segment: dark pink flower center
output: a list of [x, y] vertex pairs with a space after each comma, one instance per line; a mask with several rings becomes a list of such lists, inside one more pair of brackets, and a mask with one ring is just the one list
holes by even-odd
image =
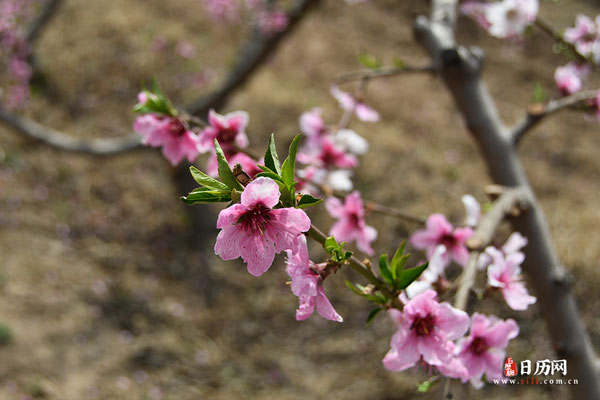
[[261, 205], [257, 205], [254, 209], [246, 211], [238, 220], [237, 223], [242, 225], [243, 229], [248, 232], [260, 232], [261, 236], [264, 235], [265, 230], [267, 225], [270, 220], [270, 211], [272, 210]]
[[483, 337], [475, 337], [470, 346], [470, 351], [475, 354], [477, 355], [481, 355], [485, 353], [489, 348], [489, 346], [486, 341]]
[[452, 233], [448, 233], [443, 235], [442, 235], [439, 240], [440, 244], [442, 244], [447, 248], [445, 249], [450, 249], [458, 245], [458, 242]]
[[227, 129], [220, 129], [218, 135], [217, 134], [217, 139], [221, 145], [228, 144], [234, 142], [235, 139], [238, 133], [235, 129], [229, 128], [225, 128]]
[[178, 119], [172, 119], [169, 123], [167, 128], [168, 128], [169, 133], [175, 136], [182, 136], [186, 131], [186, 129], [182, 122]]
[[411, 329], [415, 331], [416, 335], [420, 337], [429, 335], [434, 329], [435, 325], [435, 321], [434, 317], [430, 314], [429, 314], [424, 317], [418, 317], [412, 322]]

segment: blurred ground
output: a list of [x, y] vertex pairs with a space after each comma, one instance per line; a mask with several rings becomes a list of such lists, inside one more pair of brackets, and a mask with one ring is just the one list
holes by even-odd
[[[331, 301], [346, 321], [339, 325], [314, 316], [300, 324], [293, 319], [297, 300], [286, 286], [282, 258], [260, 280], [249, 275], [241, 262], [223, 262], [213, 254], [214, 233], [188, 241], [186, 211], [173, 184], [171, 167], [152, 149], [104, 158], [64, 153], [27, 140], [0, 127], [0, 323], [12, 331], [12, 341], [0, 348], [0, 399], [319, 399], [382, 399], [437, 398], [437, 390], [423, 397], [415, 394], [415, 384], [425, 378], [417, 373], [390, 373], [380, 365], [394, 328], [386, 318], [380, 318], [369, 328], [363, 329], [369, 306], [345, 289], [342, 278], [357, 279], [344, 271], [326, 284]], [[155, 75], [172, 98], [181, 104], [217, 84], [232, 61], [245, 32], [208, 21], [198, 1], [66, 0], [35, 50], [55, 91], [53, 98], [38, 96], [25, 114], [36, 120], [81, 137], [124, 136], [134, 120], [129, 112], [141, 82]], [[458, 222], [462, 217], [461, 194], [471, 193], [483, 201], [482, 187], [490, 181], [476, 150], [441, 83], [429, 76], [406, 76], [372, 83], [368, 99], [382, 113], [382, 123], [353, 125], [372, 144], [355, 181], [366, 197], [421, 215], [442, 211]], [[413, 63], [425, 63], [427, 58], [411, 37], [413, 15], [427, 12], [426, 2], [375, 1], [350, 7], [343, 2], [331, 0], [313, 12], [243, 90], [236, 95], [226, 110], [244, 109], [249, 112], [253, 148], [263, 149], [268, 134], [276, 132], [281, 150], [297, 131], [297, 117], [312, 106], [322, 106], [329, 122], [339, 119], [339, 111], [328, 93], [329, 82], [339, 74], [357, 69], [356, 54], [365, 50], [391, 63], [396, 56]], [[566, 113], [545, 122], [524, 140], [520, 152], [547, 217], [560, 258], [575, 276], [573, 287], [594, 344], [600, 346], [600, 321], [597, 317], [600, 249], [596, 244], [600, 215], [597, 205], [600, 191], [600, 129], [579, 114]], [[528, 103], [533, 83], [537, 80], [552, 92], [554, 67], [566, 61], [551, 53], [551, 42], [539, 33], [522, 45], [510, 45], [487, 37], [469, 21], [460, 19], [459, 41], [479, 45], [489, 51], [485, 77], [506, 121], [517, 121]], [[507, 350], [516, 359], [554, 358], [544, 326], [535, 307], [523, 313], [511, 312], [499, 299], [485, 299], [483, 310], [519, 320], [522, 334]], [[565, 387], [491, 387], [478, 391], [456, 385], [458, 398], [565, 399]], [[600, 9], [590, 1], [542, 2], [542, 15], [558, 27], [571, 25], [578, 11], [596, 15]], [[378, 251], [391, 251], [417, 227], [373, 214], [368, 221], [379, 229]], [[192, 60], [182, 59], [173, 49], [182, 39], [190, 42], [198, 52]], [[323, 228], [331, 222], [326, 215], [313, 213], [313, 219]]]

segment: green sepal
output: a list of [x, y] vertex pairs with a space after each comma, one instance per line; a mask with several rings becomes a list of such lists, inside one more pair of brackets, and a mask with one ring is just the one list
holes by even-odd
[[134, 112], [143, 114], [150, 113], [155, 113], [168, 115], [172, 117], [178, 117], [178, 112], [168, 99], [163, 93], [155, 79], [153, 78], [151, 90], [143, 90], [143, 91], [147, 98], [146, 102], [143, 104], [137, 104], [133, 109]]
[[221, 147], [216, 138], [214, 141], [218, 164], [218, 173], [223, 183], [232, 189], [236, 189], [240, 191], [244, 190], [243, 186], [238, 182], [235, 178], [229, 165], [223, 152]]
[[231, 190], [222, 190], [211, 188], [204, 187], [195, 189], [186, 196], [181, 197], [181, 200], [190, 205], [206, 203], [227, 202], [231, 201]]
[[256, 177], [266, 177], [276, 181], [279, 182], [283, 183], [283, 182], [280, 176], [273, 172], [263, 172], [256, 174]]
[[299, 208], [305, 208], [313, 206], [323, 202], [323, 199], [317, 198], [309, 194], [303, 194], [297, 204], [298, 209]]
[[281, 175], [281, 169], [280, 165], [275, 144], [274, 134], [271, 134], [268, 145], [266, 153], [264, 158], [265, 166], [269, 168], [270, 170], [278, 175]]
[[194, 166], [190, 166], [190, 171], [192, 176], [196, 182], [202, 186], [215, 189], [222, 190], [229, 190], [229, 187], [223, 183], [211, 177], [199, 170]]

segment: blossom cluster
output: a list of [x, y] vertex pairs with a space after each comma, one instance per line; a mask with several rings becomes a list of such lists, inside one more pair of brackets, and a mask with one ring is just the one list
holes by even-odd
[[273, 8], [274, 3], [261, 0], [247, 0], [243, 2], [236, 0], [202, 0], [205, 8], [211, 18], [216, 21], [228, 21], [235, 22], [240, 20], [243, 12], [244, 8], [253, 15], [257, 25], [264, 35], [269, 36], [278, 32], [284, 31], [289, 23], [289, 18], [285, 12]]
[[27, 101], [29, 97], [29, 82], [32, 72], [28, 59], [30, 51], [26, 36], [26, 27], [34, 15], [35, 0], [1, 0], [0, 5], [0, 57], [1, 69], [8, 72], [7, 81], [0, 90], [0, 103], [9, 109], [16, 109], [22, 107]]

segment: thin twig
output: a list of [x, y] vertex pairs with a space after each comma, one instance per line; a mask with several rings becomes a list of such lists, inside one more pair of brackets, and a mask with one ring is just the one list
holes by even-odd
[[527, 114], [523, 120], [514, 126], [511, 130], [511, 135], [512, 141], [516, 146], [524, 136], [529, 131], [545, 118], [545, 117], [563, 109], [571, 107], [583, 102], [591, 100], [598, 96], [598, 90], [588, 90], [584, 91], [581, 91], [574, 94], [550, 101], [548, 104], [544, 105], [538, 104], [534, 104], [529, 107]]
[[349, 82], [366, 79], [368, 80], [372, 79], [392, 77], [409, 73], [421, 73], [425, 72], [429, 73], [433, 72], [433, 66], [414, 66], [406, 65], [406, 66], [376, 69], [351, 72], [343, 75], [337, 78], [333, 81], [333, 85], [340, 85]]

